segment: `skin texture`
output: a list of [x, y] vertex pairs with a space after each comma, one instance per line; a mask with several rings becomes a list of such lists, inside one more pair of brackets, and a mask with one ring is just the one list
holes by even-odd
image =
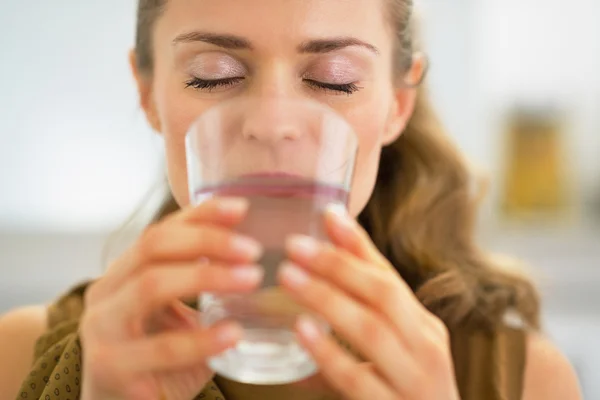
[[[416, 91], [392, 85], [392, 35], [385, 22], [384, 6], [370, 0], [231, 0], [209, 1], [171, 0], [154, 30], [154, 71], [150, 75], [136, 69], [135, 57], [131, 59], [140, 94], [140, 101], [150, 123], [165, 139], [170, 185], [183, 210], [150, 227], [137, 243], [109, 268], [106, 275], [89, 289], [80, 331], [85, 352], [83, 400], [109, 399], [118, 400], [157, 399], [189, 400], [212, 376], [204, 364], [206, 357], [232, 345], [241, 333], [235, 325], [207, 329], [197, 326], [195, 313], [177, 300], [203, 291], [242, 292], [252, 290], [261, 278], [253, 264], [261, 252], [260, 246], [231, 232], [230, 228], [243, 219], [248, 205], [242, 201], [214, 200], [196, 208], [188, 207], [183, 138], [189, 125], [201, 112], [225, 99], [247, 96], [271, 98], [309, 98], [328, 105], [348, 120], [358, 135], [360, 147], [349, 215], [326, 214], [326, 224], [332, 244], [316, 243], [305, 237], [289, 237], [287, 248], [290, 262], [279, 275], [282, 285], [298, 302], [324, 317], [369, 360], [362, 365], [329, 338], [320, 334], [310, 318], [299, 319], [297, 329], [302, 342], [316, 359], [322, 372], [312, 383], [347, 399], [458, 400], [445, 325], [422, 306], [352, 217], [360, 212], [373, 188], [381, 147], [397, 138], [412, 112]], [[544, 338], [530, 337], [525, 400], [579, 398], [576, 378], [566, 359]], [[0, 377], [8, 370], [11, 381], [0, 381], [0, 392], [16, 393], [15, 379], [26, 376], [27, 367], [20, 364], [16, 370], [10, 360], [25, 359], [12, 349], [29, 348], [45, 323], [36, 315], [17, 310], [0, 321]], [[214, 44], [173, 42], [178, 36], [194, 31], [240, 36], [252, 45], [252, 49], [225, 49]], [[376, 53], [359, 45], [323, 54], [298, 53], [298, 46], [314, 39], [353, 37], [378, 48]], [[185, 87], [193, 77], [206, 79], [241, 78], [236, 84], [208, 91]], [[312, 87], [306, 79], [328, 83], [354, 83], [362, 89], [350, 96]], [[204, 256], [213, 260], [210, 264], [196, 262]], [[331, 263], [341, 266], [334, 269], [323, 268]]]
[[[207, 108], [227, 99], [248, 96], [288, 99], [305, 98], [324, 103], [342, 115], [351, 124], [359, 139], [359, 153], [352, 195], [351, 213], [356, 216], [367, 202], [375, 181], [381, 147], [397, 138], [412, 112], [415, 89], [395, 89], [392, 84], [392, 33], [384, 23], [384, 8], [375, 6], [371, 0], [335, 1], [309, 0], [269, 1], [261, 2], [227, 0], [222, 2], [173, 0], [169, 2], [165, 12], [156, 25], [154, 37], [155, 67], [152, 77], [140, 76], [138, 80], [143, 104], [153, 128], [165, 137], [169, 177], [174, 196], [181, 206], [188, 203], [184, 149], [184, 136], [192, 121]], [[172, 44], [179, 35], [198, 31], [240, 36], [252, 44], [253, 49], [232, 50], [201, 42]], [[353, 46], [326, 54], [302, 54], [296, 50], [299, 45], [311, 39], [352, 37], [376, 46], [378, 54], [361, 46]], [[195, 76], [207, 79], [242, 76], [244, 81], [235, 85], [210, 91], [186, 88], [184, 83]], [[356, 83], [361, 89], [352, 95], [315, 88], [303, 81], [308, 78], [327, 83]]]
[[16, 397], [22, 381], [26, 376], [29, 371], [33, 361], [34, 351], [34, 344], [38, 337], [41, 336], [46, 328], [46, 308], [43, 306], [31, 306], [14, 310], [0, 317], [0, 361], [0, 393], [3, 398], [11, 399]]

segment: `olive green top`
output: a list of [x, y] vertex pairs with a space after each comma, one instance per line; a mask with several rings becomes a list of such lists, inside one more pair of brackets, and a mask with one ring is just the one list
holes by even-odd
[[[451, 331], [451, 346], [457, 383], [462, 400], [521, 400], [526, 350], [526, 333], [522, 330], [507, 327], [493, 332], [455, 329]], [[78, 335], [78, 323], [83, 310], [83, 297], [88, 283], [75, 287], [48, 308], [48, 329], [36, 343], [34, 364], [28, 377], [23, 383], [17, 399], [70, 400], [79, 399], [82, 375], [81, 367], [82, 350]], [[266, 400], [274, 399], [299, 400], [324, 400], [324, 396], [311, 393], [309, 389], [300, 389], [296, 386], [285, 385], [279, 386], [255, 386], [233, 382], [217, 376], [195, 398], [206, 400], [245, 400], [249, 399]], [[327, 400], [338, 397], [327, 396]]]

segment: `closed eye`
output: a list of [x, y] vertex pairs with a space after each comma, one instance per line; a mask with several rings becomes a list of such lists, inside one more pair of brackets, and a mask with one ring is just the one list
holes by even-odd
[[[213, 80], [207, 80], [195, 77], [193, 77], [185, 82], [185, 88], [193, 88], [199, 90], [204, 90], [210, 92], [215, 89], [221, 88], [225, 88], [233, 86], [246, 79], [242, 77], [225, 78]], [[306, 83], [314, 89], [319, 90], [323, 90], [336, 93], [337, 94], [345, 94], [350, 95], [362, 89], [355, 83], [339, 84], [327, 83], [309, 79], [304, 79], [305, 84]]]
[[195, 89], [211, 91], [216, 88], [227, 87], [234, 85], [245, 79], [243, 77], [239, 77], [225, 78], [213, 80], [207, 80], [194, 77], [185, 82], [187, 88], [191, 87]]
[[321, 89], [323, 90], [336, 92], [339, 94], [345, 94], [350, 95], [358, 91], [362, 88], [355, 83], [339, 84], [335, 84], [322, 82], [310, 79], [303, 79], [307, 84], [316, 89]]

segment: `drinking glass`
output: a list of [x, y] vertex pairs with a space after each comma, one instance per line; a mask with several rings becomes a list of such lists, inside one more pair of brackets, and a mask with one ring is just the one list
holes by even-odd
[[[277, 284], [277, 270], [285, 259], [284, 244], [287, 237], [294, 234], [307, 235], [326, 242], [327, 238], [323, 223], [323, 212], [326, 207], [347, 207], [357, 151], [357, 139], [350, 125], [331, 108], [312, 100], [249, 98], [227, 100], [204, 112], [191, 126], [186, 137], [186, 149], [189, 192], [192, 204], [196, 205], [214, 196], [246, 197], [250, 204], [246, 219], [234, 229], [259, 241], [265, 250], [258, 264], [264, 268], [264, 279], [259, 289], [251, 294], [231, 295], [204, 293], [200, 295], [201, 316], [203, 325], [209, 326], [223, 320], [234, 320], [243, 326], [244, 338], [233, 348], [208, 360], [209, 366], [217, 373], [232, 380], [254, 384], [283, 384], [301, 380], [316, 372], [315, 362], [297, 341], [294, 332], [294, 322], [300, 314], [310, 313], [291, 300]], [[323, 330], [330, 329], [321, 320]]]

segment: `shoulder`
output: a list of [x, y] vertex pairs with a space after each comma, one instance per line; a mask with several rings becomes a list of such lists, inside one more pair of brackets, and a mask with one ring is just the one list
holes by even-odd
[[16, 309], [0, 316], [0, 352], [5, 354], [12, 347], [16, 344], [32, 344], [46, 330], [47, 322], [47, 310], [46, 306], [40, 305]]
[[524, 380], [524, 389], [523, 400], [554, 400], [571, 399], [573, 400], [582, 399], [582, 396], [577, 377], [573, 368], [567, 359], [552, 342], [540, 334], [529, 334], [527, 341], [527, 359]]
[[18, 391], [21, 382], [25, 377], [29, 370], [33, 361], [35, 343], [39, 337], [43, 334], [46, 329], [47, 323], [47, 312], [45, 306], [31, 306], [13, 310], [0, 317], [0, 393], [7, 393], [11, 394], [9, 398]]

